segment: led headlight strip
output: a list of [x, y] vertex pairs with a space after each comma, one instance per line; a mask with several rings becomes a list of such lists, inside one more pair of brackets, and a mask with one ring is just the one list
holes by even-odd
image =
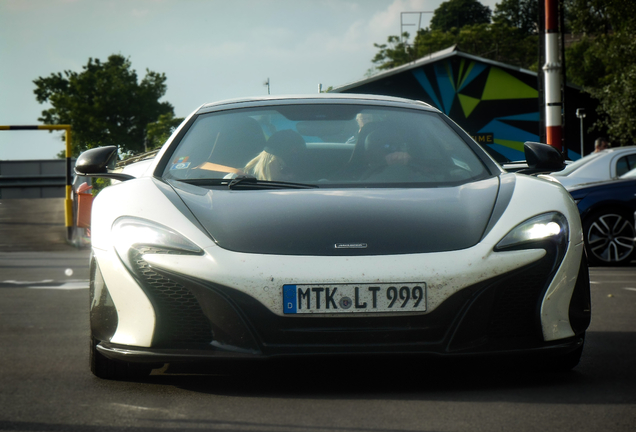
[[130, 251], [141, 246], [168, 249], [175, 253], [192, 254], [201, 254], [204, 252], [198, 246], [175, 231], [167, 227], [144, 219], [129, 217], [123, 217], [116, 220], [112, 227], [113, 240], [115, 248], [122, 262], [127, 266], [129, 270], [133, 269], [130, 260]]
[[513, 229], [499, 242], [495, 248], [496, 251], [500, 250], [522, 248], [527, 244], [538, 241], [545, 240], [551, 240], [561, 244], [567, 242], [569, 235], [569, 229], [567, 219], [561, 213], [555, 212], [549, 212], [532, 218], [525, 221], [518, 225]]

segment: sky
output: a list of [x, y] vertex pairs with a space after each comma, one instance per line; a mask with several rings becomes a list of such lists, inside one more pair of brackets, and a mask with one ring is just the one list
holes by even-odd
[[[148, 70], [167, 74], [167, 92], [161, 100], [172, 103], [176, 117], [185, 117], [204, 103], [234, 98], [267, 95], [265, 81], [269, 78], [271, 95], [318, 93], [319, 85], [337, 87], [360, 80], [373, 65], [371, 60], [378, 50], [373, 43], [385, 43], [388, 36], [401, 33], [401, 12], [434, 11], [443, 0], [0, 0], [0, 125], [37, 125], [41, 112], [51, 106], [35, 101], [33, 80], [67, 70], [80, 72], [90, 58], [106, 61], [111, 54], [121, 54], [129, 59], [140, 81]], [[0, 131], [0, 160], [52, 159], [64, 149], [63, 132], [33, 131]], [[404, 15], [404, 24], [417, 24], [420, 15]], [[428, 27], [432, 13], [422, 14], [421, 27]], [[480, 0], [493, 11], [498, 0]], [[417, 26], [405, 26], [403, 30], [414, 32]]]

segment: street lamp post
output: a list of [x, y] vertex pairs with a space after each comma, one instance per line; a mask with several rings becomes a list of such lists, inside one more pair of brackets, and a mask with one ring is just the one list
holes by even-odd
[[583, 120], [586, 116], [584, 108], [578, 108], [576, 111], [576, 115], [580, 120], [580, 135], [581, 155], [581, 159], [584, 155], [584, 135]]

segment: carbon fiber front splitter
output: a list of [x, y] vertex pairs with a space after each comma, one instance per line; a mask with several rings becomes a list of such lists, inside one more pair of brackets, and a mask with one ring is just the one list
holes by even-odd
[[202, 362], [227, 359], [269, 359], [314, 356], [385, 356], [414, 355], [442, 358], [457, 358], [495, 356], [521, 356], [528, 357], [537, 356], [546, 357], [563, 355], [581, 348], [584, 342], [584, 336], [578, 336], [542, 346], [517, 349], [495, 349], [457, 352], [449, 352], [439, 346], [393, 346], [385, 345], [381, 346], [347, 347], [302, 347], [290, 347], [278, 354], [265, 354], [258, 352], [243, 350], [238, 350], [231, 347], [212, 346], [208, 349], [158, 349], [116, 345], [103, 342], [97, 345], [97, 349], [101, 354], [110, 359], [134, 363], [165, 363]]

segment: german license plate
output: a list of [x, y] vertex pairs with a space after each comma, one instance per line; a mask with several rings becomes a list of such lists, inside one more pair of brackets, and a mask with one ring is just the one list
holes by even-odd
[[320, 285], [308, 284], [283, 286], [283, 301], [285, 314], [317, 314], [350, 313], [401, 312], [421, 312], [426, 311], [427, 304], [426, 297], [426, 282], [416, 283], [370, 284], [340, 284]]

